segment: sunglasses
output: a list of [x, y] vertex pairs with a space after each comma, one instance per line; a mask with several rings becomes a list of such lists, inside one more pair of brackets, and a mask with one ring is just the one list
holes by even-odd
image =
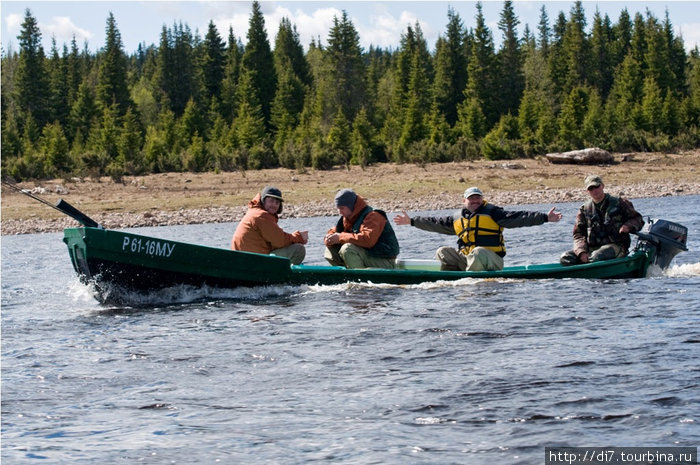
[[590, 186], [586, 189], [589, 191], [591, 191], [596, 189], [600, 187], [600, 185], [596, 186]]

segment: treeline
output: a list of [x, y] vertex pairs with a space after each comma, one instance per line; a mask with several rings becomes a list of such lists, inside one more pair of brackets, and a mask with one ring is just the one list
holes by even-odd
[[368, 164], [381, 161], [423, 163], [480, 158], [512, 158], [593, 146], [616, 151], [669, 151], [700, 146], [700, 54], [696, 47], [688, 56], [681, 37], [675, 37], [668, 15], [661, 21], [650, 13], [631, 15], [623, 9], [616, 23], [596, 12], [589, 33], [581, 2], [574, 3], [568, 15], [561, 11], [552, 23], [543, 5], [536, 31], [526, 25], [522, 38], [515, 32], [520, 23], [510, 2], [505, 0], [498, 24], [502, 45], [497, 49], [480, 4], [476, 4], [475, 27], [466, 28], [458, 12], [448, 9], [446, 28], [431, 53], [418, 23], [407, 28], [395, 50], [362, 49], [356, 29], [345, 13], [335, 19], [324, 46], [314, 39], [305, 53], [295, 26], [287, 19], [280, 21], [272, 48], [259, 4], [253, 3], [245, 47], [230, 28], [226, 41], [211, 21], [203, 38], [182, 23], [162, 27], [158, 45], [141, 44], [133, 56], [125, 54], [116, 19], [108, 14], [105, 46], [94, 54], [76, 44], [58, 46], [54, 41], [47, 57], [35, 17], [27, 9], [19, 38], [19, 51], [2, 52], [2, 170], [16, 179], [108, 175], [118, 180], [124, 175], [177, 171], [225, 171], [276, 167], [325, 169], [337, 164]]

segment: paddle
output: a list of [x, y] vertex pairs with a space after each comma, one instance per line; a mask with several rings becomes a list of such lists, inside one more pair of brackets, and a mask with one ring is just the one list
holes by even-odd
[[2, 184], [30, 197], [31, 198], [51, 207], [69, 216], [77, 221], [84, 226], [98, 228], [96, 227], [101, 227], [98, 223], [62, 199], [59, 199], [56, 205], [54, 205], [44, 199], [37, 196], [26, 190], [24, 190], [12, 183], [2, 178]]

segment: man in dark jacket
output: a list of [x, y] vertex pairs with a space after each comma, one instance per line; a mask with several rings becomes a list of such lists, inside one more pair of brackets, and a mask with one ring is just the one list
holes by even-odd
[[352, 268], [395, 268], [399, 249], [398, 241], [384, 211], [376, 210], [369, 206], [363, 198], [350, 189], [342, 189], [336, 194], [335, 203], [341, 216], [335, 227], [330, 229], [324, 239], [325, 248], [324, 257], [331, 265]]
[[563, 215], [553, 207], [548, 213], [521, 211], [506, 211], [485, 201], [481, 190], [475, 186], [464, 191], [463, 209], [454, 215], [445, 217], [410, 217], [404, 212], [393, 219], [397, 225], [411, 225], [423, 230], [458, 236], [458, 248], [442, 247], [437, 250], [436, 257], [441, 263], [441, 270], [458, 271], [494, 271], [504, 269], [503, 257], [507, 255], [503, 235], [503, 229], [539, 225], [548, 222], [558, 222]]
[[604, 185], [600, 176], [592, 175], [586, 177], [584, 185], [588, 192], [590, 199], [579, 208], [573, 231], [574, 249], [564, 253], [559, 261], [564, 265], [572, 265], [622, 257], [627, 255], [631, 242], [630, 234], [638, 231], [643, 227], [644, 223], [642, 216], [635, 210], [631, 202], [622, 198], [612, 196], [604, 192]]

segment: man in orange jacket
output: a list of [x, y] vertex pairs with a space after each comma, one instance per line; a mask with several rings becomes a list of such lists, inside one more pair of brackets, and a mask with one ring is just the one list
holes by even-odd
[[278, 217], [283, 209], [283, 201], [281, 191], [275, 187], [267, 186], [249, 202], [247, 212], [235, 230], [231, 243], [231, 248], [235, 250], [265, 254], [270, 254], [289, 258], [293, 264], [299, 264], [304, 260], [306, 252], [304, 246], [308, 241], [308, 231], [296, 231], [290, 234], [278, 226]]
[[398, 241], [384, 211], [376, 210], [369, 206], [363, 198], [350, 189], [341, 189], [335, 197], [335, 203], [341, 216], [335, 227], [330, 229], [324, 239], [325, 248], [324, 257], [331, 265], [352, 268], [395, 268], [399, 249]]

